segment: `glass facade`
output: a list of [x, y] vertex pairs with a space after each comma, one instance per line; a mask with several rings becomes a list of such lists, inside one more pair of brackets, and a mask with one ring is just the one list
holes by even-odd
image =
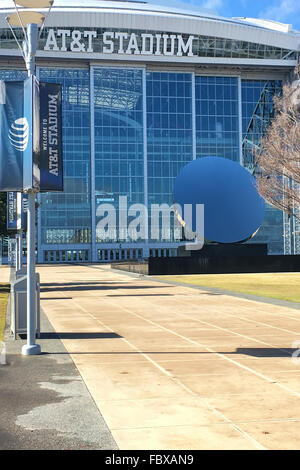
[[[276, 80], [242, 80], [242, 122], [243, 144], [243, 163], [250, 171], [255, 173], [255, 163], [252, 153], [253, 147], [259, 146], [260, 139], [265, 132], [270, 121], [274, 116], [273, 99], [274, 95], [281, 93], [281, 82]], [[283, 253], [284, 246], [283, 229], [283, 216], [282, 212], [268, 205], [263, 223], [259, 231], [252, 240], [256, 243], [268, 243], [268, 250], [269, 254], [279, 254]]]
[[243, 145], [243, 163], [253, 174], [256, 169], [256, 163], [252, 151], [254, 147], [259, 147], [261, 136], [264, 135], [269, 125], [270, 121], [274, 116], [274, 112], [273, 99], [274, 95], [280, 95], [282, 88], [282, 82], [278, 80], [242, 80], [242, 123]]
[[195, 82], [196, 118], [196, 153], [197, 157], [208, 156], [217, 156], [227, 158], [239, 162], [240, 158], [239, 110], [238, 85], [238, 77], [209, 77], [196, 77]]
[[[192, 75], [188, 73], [148, 72], [146, 76], [147, 122], [147, 172], [148, 200], [149, 208], [153, 205], [172, 204], [173, 182], [180, 171], [193, 157], [193, 135], [192, 112]], [[149, 221], [149, 236], [153, 242], [159, 231], [160, 238], [166, 241], [172, 241], [181, 236], [162, 223], [163, 217], [167, 215], [168, 209], [162, 208], [157, 220]], [[172, 226], [173, 223], [173, 214], [169, 214]]]
[[273, 46], [237, 40], [214, 37], [206, 36], [199, 36], [198, 41], [199, 41], [197, 49], [199, 56], [214, 57], [244, 58], [253, 59], [293, 59], [298, 56], [298, 52], [275, 47]]
[[192, 160], [193, 156], [192, 113], [192, 76], [188, 73], [149, 72], [146, 77], [147, 83], [147, 151], [148, 173], [148, 198], [149, 204], [156, 203], [172, 203], [173, 181], [185, 164]]
[[258, 104], [261, 99], [262, 93], [268, 82], [269, 81], [263, 80], [242, 80], [242, 127], [243, 137], [245, 137], [247, 133], [249, 126], [251, 123], [252, 117]]
[[[109, 246], [120, 249], [120, 259], [145, 256], [144, 247], [142, 241], [133, 242], [119, 218], [123, 197], [127, 196], [127, 204], [167, 204], [171, 204], [174, 180], [184, 165], [193, 159], [205, 156], [219, 156], [239, 162], [246, 154], [245, 142], [261, 138], [262, 130], [255, 122], [263, 116], [266, 125], [272, 114], [272, 97], [280, 88], [280, 82], [274, 81], [241, 79], [235, 76], [195, 75], [191, 72], [169, 71], [149, 71], [144, 68], [118, 66], [76, 68], [43, 67], [38, 70], [40, 80], [62, 83], [63, 100], [64, 193], [47, 193], [39, 195], [39, 250], [42, 254], [40, 261], [82, 260], [89, 261], [118, 259], [108, 253]], [[251, 242], [268, 243], [269, 254], [283, 253], [283, 218], [281, 212], [268, 207], [263, 225]], [[162, 231], [158, 241], [151, 238], [151, 227], [149, 227], [149, 250], [160, 257], [166, 252], [175, 254], [177, 234]], [[117, 210], [117, 232], [112, 233], [99, 226], [98, 206], [105, 203], [110, 204]], [[0, 71], [0, 79], [16, 80], [25, 78], [26, 72]]]
[[16, 81], [20, 80], [20, 81], [24, 80], [27, 76], [27, 72], [26, 71], [18, 70], [1, 70], [0, 68], [0, 80], [7, 81]]
[[[96, 215], [98, 205], [105, 203], [112, 204], [118, 214], [122, 208], [119, 203], [120, 197], [127, 196], [127, 204], [144, 203], [144, 163], [143, 140], [143, 86], [142, 71], [122, 68], [95, 68], [93, 72], [94, 89], [93, 93], [94, 107], [94, 148], [95, 170], [95, 195]], [[117, 219], [117, 233], [111, 233], [103, 228], [96, 228], [96, 243], [118, 241], [129, 241], [125, 226], [120, 225]]]

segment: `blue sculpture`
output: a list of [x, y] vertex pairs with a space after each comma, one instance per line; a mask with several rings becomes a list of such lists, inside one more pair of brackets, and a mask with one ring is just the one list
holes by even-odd
[[192, 204], [192, 224], [189, 228], [195, 231], [196, 227], [195, 222], [196, 204], [204, 204], [204, 236], [206, 240], [223, 243], [231, 243], [245, 241], [250, 238], [256, 233], [263, 221], [265, 209], [265, 202], [257, 192], [255, 180], [251, 174], [239, 164], [228, 159], [217, 157], [204, 157], [192, 161], [183, 168], [176, 179], [174, 187], [174, 202], [182, 207], [182, 218], [185, 222], [184, 204]]

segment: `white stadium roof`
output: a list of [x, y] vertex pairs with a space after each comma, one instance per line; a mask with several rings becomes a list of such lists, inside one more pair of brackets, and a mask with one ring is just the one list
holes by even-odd
[[[134, 13], [137, 12], [149, 12], [157, 15], [159, 14], [172, 16], [177, 15], [184, 17], [197, 17], [203, 19], [210, 19], [216, 21], [234, 24], [240, 24], [251, 25], [258, 28], [265, 28], [280, 32], [300, 34], [300, 32], [292, 31], [292, 25], [280, 23], [269, 19], [253, 18], [242, 17], [228, 18], [219, 16], [215, 11], [186, 3], [174, 2], [170, 0], [154, 0], [150, 2], [142, 0], [141, 1], [127, 0], [123, 1], [111, 0], [55, 0], [52, 9], [53, 13], [55, 10], [66, 11], [73, 11], [74, 14], [78, 13], [78, 8], [81, 12], [94, 10], [95, 11], [112, 9], [119, 12], [126, 11]], [[12, 0], [5, 0], [1, 2], [0, 13], [15, 8]]]
[[[199, 8], [194, 5], [173, 2], [169, 0], [154, 0], [150, 3], [143, 1], [117, 1], [95, 0], [55, 0], [50, 14], [46, 21], [45, 27], [84, 28], [103, 28], [151, 31], [162, 31], [166, 33], [174, 33], [222, 38], [264, 45], [284, 49], [290, 51], [300, 51], [300, 32], [294, 31], [291, 25], [287, 25], [270, 20], [247, 18], [225, 18], [212, 11]], [[0, 28], [7, 28], [6, 16], [14, 7], [13, 0], [2, 0], [0, 11]]]

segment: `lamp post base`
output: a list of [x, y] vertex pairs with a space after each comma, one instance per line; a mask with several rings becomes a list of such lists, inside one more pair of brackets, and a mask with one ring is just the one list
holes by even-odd
[[36, 344], [32, 345], [30, 345], [27, 344], [22, 347], [22, 355], [37, 355], [41, 354], [41, 350], [40, 345]]

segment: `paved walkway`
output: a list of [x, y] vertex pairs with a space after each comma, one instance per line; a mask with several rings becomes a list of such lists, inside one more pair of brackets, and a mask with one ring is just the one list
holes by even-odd
[[[6, 353], [6, 365], [0, 365], [0, 450], [70, 450], [85, 449], [110, 450], [118, 448], [104, 420], [72, 360], [56, 334], [47, 318], [42, 313], [41, 318], [41, 329], [44, 333], [38, 341], [41, 345], [42, 351], [41, 355], [29, 357], [22, 356], [21, 350], [25, 340], [14, 341], [9, 332], [9, 325], [10, 319], [7, 315], [7, 328], [5, 336]], [[9, 269], [0, 267], [0, 282], [9, 280]]]
[[300, 364], [292, 362], [293, 343], [300, 338], [300, 312], [294, 309], [163, 283], [114, 271], [102, 266], [53, 265], [37, 267], [41, 277], [41, 306], [73, 360], [120, 449], [300, 449]]
[[9, 283], [10, 277], [10, 268], [8, 266], [4, 265], [0, 265], [0, 283]]

